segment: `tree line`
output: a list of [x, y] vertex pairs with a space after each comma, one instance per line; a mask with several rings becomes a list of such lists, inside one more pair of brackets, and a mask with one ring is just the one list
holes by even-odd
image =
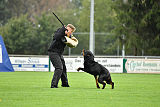
[[[52, 14], [52, 10], [56, 13], [65, 24], [72, 23], [77, 29], [75, 33], [75, 35], [79, 41], [79, 45], [75, 48], [71, 49], [71, 55], [79, 55], [82, 49], [89, 49], [89, 35], [88, 33], [90, 29], [90, 0], [41, 0], [42, 1], [36, 0], [33, 1], [31, 0], [26, 1], [24, 0], [19, 1], [15, 0], [2, 0], [0, 3], [0, 35], [2, 35], [7, 49], [9, 54], [31, 54], [46, 55], [48, 47], [50, 44], [53, 35], [57, 28], [62, 26]], [[121, 55], [122, 46], [125, 45], [125, 49], [126, 55], [151, 55], [156, 56], [160, 55], [160, 6], [160, 2], [157, 0], [135, 0], [137, 1], [130, 0], [126, 0], [126, 2], [123, 0], [95, 0], [94, 24], [95, 40], [95, 55]], [[64, 54], [68, 54], [70, 50], [67, 46], [64, 53]], [[84, 34], [76, 34], [77, 32], [81, 32]]]

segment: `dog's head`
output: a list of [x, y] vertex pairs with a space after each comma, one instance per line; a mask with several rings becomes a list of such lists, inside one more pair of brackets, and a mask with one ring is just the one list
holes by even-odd
[[83, 57], [84, 55], [84, 60], [94, 60], [94, 56], [92, 52], [88, 50], [84, 50], [83, 48], [82, 53]]

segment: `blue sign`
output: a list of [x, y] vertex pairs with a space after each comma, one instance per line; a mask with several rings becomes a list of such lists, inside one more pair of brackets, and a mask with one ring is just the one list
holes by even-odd
[[48, 65], [42, 64], [12, 64], [13, 67], [22, 68], [48, 68]]
[[10, 61], [6, 48], [4, 43], [3, 40], [2, 36], [0, 34], [0, 72], [14, 72], [14, 70]]

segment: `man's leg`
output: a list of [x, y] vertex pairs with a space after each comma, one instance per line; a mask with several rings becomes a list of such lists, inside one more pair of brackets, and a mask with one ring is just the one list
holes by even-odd
[[56, 53], [51, 52], [50, 51], [49, 56], [53, 65], [55, 69], [51, 84], [51, 88], [57, 88], [59, 80], [61, 77], [61, 75], [63, 71], [63, 64], [62, 64], [60, 56]]
[[69, 87], [68, 82], [67, 76], [67, 72], [65, 71], [67, 71], [65, 63], [63, 56], [61, 56], [61, 60], [63, 65], [63, 71], [61, 76], [62, 86], [65, 87]]

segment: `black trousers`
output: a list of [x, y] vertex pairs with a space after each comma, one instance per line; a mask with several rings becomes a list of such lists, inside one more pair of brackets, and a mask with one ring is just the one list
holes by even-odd
[[62, 85], [68, 85], [68, 82], [67, 75], [65, 62], [63, 56], [58, 54], [59, 53], [54, 52], [50, 52], [48, 53], [52, 63], [55, 69], [53, 77], [51, 82], [51, 86], [58, 86], [58, 85], [59, 80], [61, 77]]

